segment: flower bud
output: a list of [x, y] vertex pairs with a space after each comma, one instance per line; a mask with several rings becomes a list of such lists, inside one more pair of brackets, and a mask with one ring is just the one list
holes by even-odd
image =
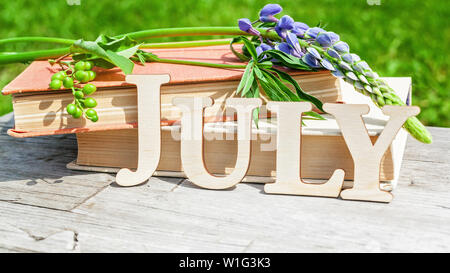
[[316, 37], [317, 37], [319, 33], [324, 32], [326, 31], [321, 28], [317, 27], [312, 27], [314, 28], [309, 28], [306, 32], [307, 35], [312, 38], [316, 39]]
[[272, 47], [264, 43], [261, 43], [256, 49], [256, 51], [258, 56], [263, 52], [269, 50], [273, 49], [272, 48]]
[[354, 54], [347, 53], [347, 54], [342, 55], [342, 59], [347, 62], [347, 63], [352, 64], [360, 60], [360, 57], [358, 55]]
[[318, 61], [315, 57], [315, 56], [310, 53], [306, 53], [302, 58], [303, 62], [304, 62], [309, 66], [313, 68], [319, 68], [320, 66], [319, 62]]
[[359, 80], [357, 76], [352, 72], [351, 71], [346, 73], [345, 72], [346, 77], [347, 77], [355, 81], [358, 81]]
[[341, 53], [347, 53], [349, 52], [349, 48], [348, 44], [342, 41], [340, 41], [336, 43], [333, 46], [333, 48], [337, 51]]
[[343, 61], [340, 61], [339, 64], [339, 66], [345, 70], [350, 71], [352, 71], [352, 67], [351, 69], [350, 65]]
[[327, 59], [324, 58], [320, 63], [321, 63], [322, 67], [326, 68], [327, 70], [334, 71], [335, 69], [331, 62]]
[[336, 67], [335, 66], [335, 71], [332, 72], [332, 76], [333, 75], [338, 78], [342, 78], [345, 77], [345, 76], [341, 70]]
[[368, 81], [364, 75], [358, 74], [360, 75], [357, 75], [359, 80], [362, 82], [366, 84], [370, 84], [369, 83]]
[[300, 22], [295, 22], [293, 27], [292, 32], [298, 36], [303, 37], [306, 31], [309, 27], [307, 24]]
[[332, 32], [322, 32], [318, 34], [316, 40], [322, 47], [329, 47], [337, 42], [341, 38], [336, 33]]
[[338, 52], [331, 48], [330, 47], [327, 51], [328, 54], [332, 57], [339, 60], [341, 59], [341, 57]]
[[254, 35], [259, 36], [260, 34], [260, 32], [253, 28], [252, 24], [250, 20], [246, 18], [242, 18], [238, 20], [238, 25], [240, 30], [248, 33]]
[[283, 11], [282, 10], [282, 8], [280, 5], [276, 4], [266, 4], [262, 9], [259, 14], [261, 23], [262, 22], [276, 22], [279, 20], [273, 16]]
[[364, 84], [364, 89], [367, 90], [367, 91], [372, 93], [373, 91], [371, 86], [366, 84], [365, 86]]
[[310, 54], [311, 54], [317, 59], [321, 60], [322, 58], [320, 54], [316, 49], [312, 47], [308, 47], [307, 50]]
[[378, 96], [382, 96], [382, 93], [381, 93], [379, 88], [377, 87], [373, 87], [372, 90], [372, 92]]

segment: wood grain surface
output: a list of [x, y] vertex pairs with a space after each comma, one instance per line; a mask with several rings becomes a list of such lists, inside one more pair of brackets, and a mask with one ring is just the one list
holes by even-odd
[[429, 128], [435, 143], [426, 146], [409, 137], [401, 172], [401, 177], [392, 202], [388, 204], [315, 197], [273, 195], [265, 194], [261, 184], [241, 183], [229, 190], [215, 191], [202, 189], [182, 178], [151, 178], [149, 182], [136, 187], [124, 188], [114, 184], [114, 175], [67, 170], [64, 166], [76, 157], [76, 138], [72, 135], [16, 139], [6, 135], [6, 129], [12, 127], [11, 114], [0, 118], [0, 252], [244, 252], [380, 252], [450, 252], [450, 128]]

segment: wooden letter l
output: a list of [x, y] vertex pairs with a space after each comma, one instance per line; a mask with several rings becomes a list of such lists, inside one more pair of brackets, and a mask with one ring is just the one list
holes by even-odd
[[340, 169], [335, 170], [331, 178], [327, 182], [320, 184], [304, 183], [301, 179], [300, 173], [301, 143], [301, 116], [303, 112], [309, 111], [313, 108], [310, 102], [274, 102], [272, 101], [267, 104], [268, 109], [277, 113], [277, 120], [278, 124], [277, 133], [276, 173], [276, 183], [266, 183], [263, 190], [267, 193], [317, 196], [334, 197], [338, 197], [341, 190], [344, 179], [344, 171]]

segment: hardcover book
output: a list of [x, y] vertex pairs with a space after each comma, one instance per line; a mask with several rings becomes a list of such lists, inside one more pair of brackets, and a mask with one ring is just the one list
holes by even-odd
[[[48, 61], [35, 61], [22, 73], [2, 90], [2, 94], [12, 94], [15, 119], [15, 128], [9, 132], [12, 136], [21, 137], [54, 134], [82, 132], [88, 130], [102, 130], [135, 128], [137, 121], [137, 106], [136, 87], [132, 84], [126, 83], [124, 74], [118, 69], [98, 70], [96, 79], [92, 83], [99, 89], [91, 96], [99, 103], [96, 108], [99, 118], [98, 122], [94, 123], [85, 119], [74, 119], [65, 111], [65, 107], [74, 100], [70, 89], [53, 91], [47, 88], [52, 74], [58, 70], [59, 66], [51, 66]], [[234, 119], [233, 112], [224, 113], [224, 102], [226, 98], [235, 96], [235, 92], [244, 69], [227, 69], [163, 63], [148, 63], [144, 65], [135, 65], [133, 74], [169, 74], [171, 78], [169, 83], [161, 87], [161, 125], [169, 125], [180, 119], [181, 112], [171, 104], [172, 98], [179, 96], [211, 96], [217, 104], [206, 111], [206, 121], [216, 121]], [[304, 91], [316, 97], [323, 102], [335, 102], [341, 100], [339, 81], [327, 71], [309, 72], [295, 71], [288, 71], [299, 84]], [[232, 53], [228, 46], [212, 46], [208, 47], [176, 49], [157, 49], [153, 50], [160, 58], [181, 59], [215, 63], [242, 64]]]
[[[353, 160], [334, 117], [325, 113], [326, 120], [305, 120], [302, 127], [301, 162], [301, 177], [308, 179], [329, 179], [335, 169], [344, 169], [346, 180], [353, 180]], [[137, 129], [123, 129], [110, 131], [77, 133], [78, 147], [78, 156], [76, 162], [68, 164], [69, 168], [81, 170], [116, 172], [120, 168], [137, 168], [138, 136]], [[225, 175], [230, 173], [235, 165], [237, 150], [237, 143], [235, 134], [237, 126], [235, 121], [204, 123], [204, 149], [205, 163], [208, 171], [217, 175]], [[253, 137], [249, 170], [244, 181], [269, 183], [274, 182], [276, 174], [276, 117], [260, 120], [258, 128], [253, 125]], [[179, 125], [162, 126], [161, 159], [155, 175], [184, 177], [180, 157]], [[346, 103], [357, 104], [368, 104], [371, 112], [363, 117], [368, 133], [374, 143], [384, 128], [388, 118], [369, 98], [354, 91], [352, 86], [342, 81], [342, 97]], [[394, 186], [398, 178], [407, 136], [406, 130], [401, 129], [382, 159], [380, 171], [380, 181], [384, 182], [383, 187], [388, 190]], [[389, 85], [393, 87], [403, 101], [411, 100], [411, 78], [385, 78]], [[352, 182], [346, 182], [346, 187], [350, 186]]]

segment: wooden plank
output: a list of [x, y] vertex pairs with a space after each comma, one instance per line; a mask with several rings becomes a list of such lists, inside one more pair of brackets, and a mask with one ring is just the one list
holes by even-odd
[[[0, 137], [0, 182], [0, 216], [0, 252], [121, 252], [176, 252], [213, 252], [278, 252], [295, 251], [332, 252], [367, 251], [446, 252], [450, 251], [450, 206], [450, 173], [450, 129], [429, 128], [434, 138], [434, 145], [425, 145], [409, 138], [398, 186], [394, 193], [395, 197], [391, 204], [348, 201], [329, 198], [272, 195], [264, 194], [263, 185], [241, 183], [229, 190], [219, 191], [201, 189], [183, 178], [152, 178], [148, 183], [135, 187], [123, 188], [114, 183], [106, 187], [112, 180], [109, 174], [89, 173], [66, 170], [64, 165], [75, 158], [74, 138], [70, 137], [48, 137], [19, 140], [4, 135], [6, 125], [0, 124], [3, 133]], [[35, 185], [25, 185], [31, 181], [36, 181]]]
[[76, 139], [74, 135], [53, 136], [19, 139], [13, 138], [3, 133], [8, 127], [12, 127], [12, 114], [2, 118], [0, 125], [3, 124], [0, 136], [0, 200], [10, 202], [62, 210], [70, 210], [82, 203], [86, 199], [92, 196], [114, 181], [114, 176], [106, 174], [72, 171], [67, 169], [65, 165], [76, 157]]

